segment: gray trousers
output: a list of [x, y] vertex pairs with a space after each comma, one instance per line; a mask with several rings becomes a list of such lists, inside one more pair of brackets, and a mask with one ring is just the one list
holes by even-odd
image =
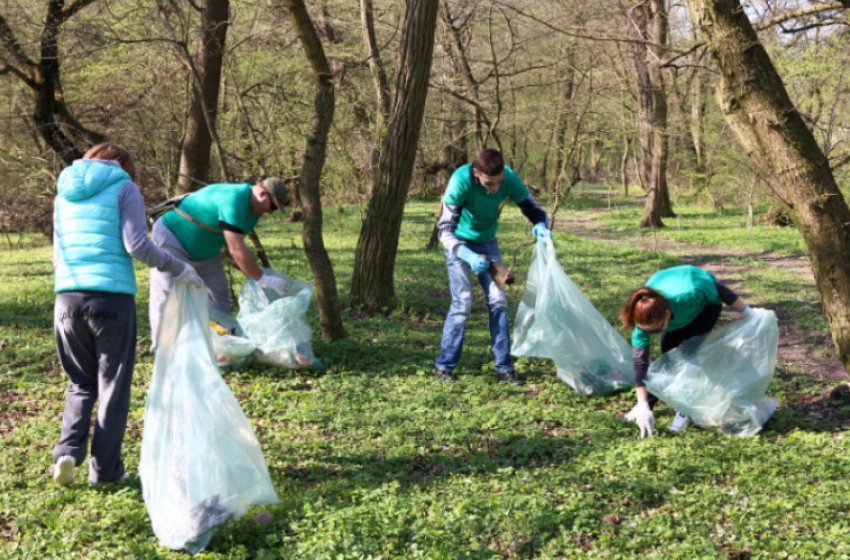
[[134, 295], [94, 291], [77, 291], [56, 294], [54, 328], [60, 362], [71, 383], [66, 390], [66, 399], [60, 439], [53, 451], [54, 464], [61, 456], [72, 456], [77, 466], [82, 465], [86, 457], [92, 413], [99, 400], [91, 445], [91, 458], [89, 464], [89, 479], [91, 483], [111, 482], [120, 479], [124, 472], [121, 450], [129, 408], [132, 379], [135, 362], [136, 330], [136, 313]]
[[[230, 314], [231, 310], [229, 287], [223, 264], [219, 255], [203, 260], [194, 260], [187, 252], [174, 233], [163, 224], [161, 220], [157, 220], [153, 226], [152, 241], [159, 247], [192, 266], [204, 282], [207, 288], [210, 307]], [[149, 317], [151, 328], [152, 349], [156, 347], [158, 328], [165, 303], [173, 285], [173, 274], [152, 268], [150, 279]]]

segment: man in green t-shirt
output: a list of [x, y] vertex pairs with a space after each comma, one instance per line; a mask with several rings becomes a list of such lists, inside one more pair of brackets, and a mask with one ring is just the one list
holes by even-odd
[[[222, 183], [207, 186], [184, 198], [175, 209], [165, 213], [154, 223], [152, 239], [155, 244], [193, 267], [204, 282], [208, 290], [210, 306], [229, 314], [231, 307], [227, 280], [220, 254], [225, 247], [241, 272], [264, 287], [283, 293], [286, 287], [283, 279], [263, 273], [245, 243], [245, 236], [253, 230], [262, 215], [276, 211], [288, 205], [288, 189], [280, 179], [272, 177], [258, 181], [255, 185]], [[151, 269], [149, 313], [152, 333], [152, 345], [156, 347], [156, 340], [162, 309], [173, 285], [172, 274]]]
[[445, 322], [439, 355], [435, 363], [434, 376], [445, 382], [455, 382], [454, 370], [460, 359], [465, 332], [465, 323], [471, 313], [472, 305], [471, 273], [475, 273], [485, 293], [488, 307], [491, 342], [495, 363], [495, 372], [500, 380], [519, 384], [510, 357], [507, 300], [504, 288], [496, 283], [489, 272], [490, 262], [502, 262], [496, 234], [501, 204], [506, 199], [512, 200], [535, 227], [532, 231], [535, 237], [551, 237], [546, 213], [533, 199], [528, 190], [515, 172], [504, 163], [501, 153], [494, 149], [485, 149], [479, 153], [474, 163], [465, 165], [456, 170], [450, 179], [445, 192], [438, 222], [439, 238], [445, 249], [452, 303]]

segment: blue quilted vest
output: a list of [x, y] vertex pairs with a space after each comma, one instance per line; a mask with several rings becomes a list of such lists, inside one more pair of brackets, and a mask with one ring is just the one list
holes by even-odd
[[130, 177], [117, 162], [98, 160], [78, 160], [62, 171], [57, 182], [57, 193], [54, 209], [55, 248], [54, 253], [55, 279], [55, 292], [89, 290], [136, 295], [137, 289], [134, 269], [131, 256], [125, 249], [122, 236], [119, 203], [120, 192]]

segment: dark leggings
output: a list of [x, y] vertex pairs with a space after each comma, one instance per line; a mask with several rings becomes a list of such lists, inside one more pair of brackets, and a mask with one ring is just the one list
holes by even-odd
[[[722, 309], [722, 305], [709, 304], [687, 325], [679, 329], [671, 331], [666, 331], [661, 334], [660, 342], [662, 354], [667, 352], [677, 347], [684, 341], [693, 337], [707, 334], [713, 329], [719, 319], [720, 314]], [[648, 402], [652, 408], [658, 400], [656, 396], [649, 394]]]

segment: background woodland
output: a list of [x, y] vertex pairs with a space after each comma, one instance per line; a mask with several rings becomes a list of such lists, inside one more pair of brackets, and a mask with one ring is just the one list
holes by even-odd
[[[660, 228], [675, 215], [677, 201], [710, 203], [718, 213], [731, 204], [773, 203], [768, 215], [750, 217], [798, 227], [806, 241], [836, 346], [846, 366], [850, 361], [850, 212], [840, 188], [847, 176], [847, 1], [717, 1], [624, 0], [531, 2], [410, 0], [406, 3], [269, 1], [15, 0], [0, 7], [0, 197], [0, 231], [40, 230], [50, 235], [52, 190], [57, 173], [94, 143], [108, 138], [130, 147], [140, 162], [138, 184], [151, 202], [213, 182], [250, 180], [272, 174], [288, 179], [298, 194], [305, 252], [315, 277], [322, 335], [333, 340], [346, 336], [339, 315], [340, 297], [368, 313], [384, 313], [398, 306], [393, 273], [404, 206], [407, 197], [440, 195], [452, 171], [484, 147], [497, 147], [554, 215], [580, 180], [646, 193], [641, 227]], [[362, 220], [349, 293], [341, 296], [322, 236], [325, 209], [348, 203], [358, 205]]]

